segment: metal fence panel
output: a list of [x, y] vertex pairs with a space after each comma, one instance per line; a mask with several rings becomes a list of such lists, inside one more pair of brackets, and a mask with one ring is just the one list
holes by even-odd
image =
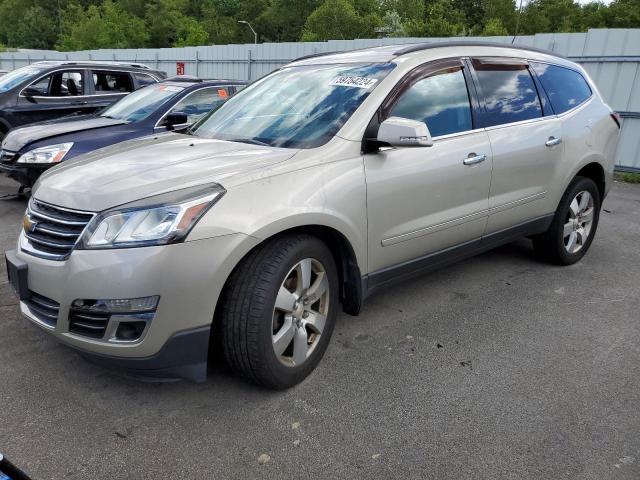
[[[299, 42], [233, 45], [218, 45], [194, 47], [149, 49], [95, 50], [75, 52], [35, 51], [0, 53], [0, 69], [11, 70], [42, 60], [101, 60], [143, 63], [172, 75], [176, 73], [176, 62], [185, 63], [185, 74], [208, 78], [218, 78], [255, 80], [296, 58], [309, 54], [344, 51], [393, 44], [447, 41], [451, 38], [384, 38], [378, 39], [335, 40], [324, 42]], [[479, 40], [511, 43], [547, 49], [568, 57], [582, 64], [592, 77], [606, 101], [617, 111], [621, 112], [624, 118], [616, 162], [618, 166], [640, 170], [640, 75], [640, 29], [592, 29], [585, 33], [568, 33], [540, 34], [516, 37], [487, 37], [477, 38], [467, 37], [462, 40]]]

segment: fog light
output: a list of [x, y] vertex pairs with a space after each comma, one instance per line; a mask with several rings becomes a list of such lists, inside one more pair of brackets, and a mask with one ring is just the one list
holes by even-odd
[[119, 341], [134, 341], [140, 338], [145, 329], [148, 323], [144, 321], [139, 321], [137, 322], [121, 322], [118, 326], [115, 336], [115, 339]]
[[160, 296], [145, 297], [129, 299], [104, 299], [94, 300], [78, 299], [73, 301], [72, 308], [88, 311], [110, 313], [114, 314], [138, 312], [148, 312], [156, 310]]

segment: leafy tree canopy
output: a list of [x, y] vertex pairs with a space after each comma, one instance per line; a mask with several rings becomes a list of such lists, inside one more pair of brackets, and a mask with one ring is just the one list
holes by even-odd
[[248, 27], [238, 21], [249, 21], [258, 33], [260, 42], [366, 38], [381, 36], [422, 36], [513, 35], [518, 24], [518, 33], [525, 34], [585, 31], [589, 28], [640, 28], [640, 0], [614, 0], [608, 5], [596, 0], [589, 3], [580, 3], [575, 0], [529, 0], [518, 18], [518, 0], [0, 0], [0, 44], [8, 48], [56, 49], [65, 50], [111, 48], [162, 47], [253, 42], [253, 35]]

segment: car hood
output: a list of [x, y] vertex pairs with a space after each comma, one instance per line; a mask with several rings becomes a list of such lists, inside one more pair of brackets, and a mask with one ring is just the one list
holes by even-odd
[[122, 120], [111, 119], [103, 117], [85, 116], [40, 123], [14, 129], [5, 137], [2, 148], [11, 151], [19, 151], [27, 145], [31, 143], [60, 135], [93, 129], [125, 124], [126, 122]]
[[154, 195], [184, 188], [212, 183], [221, 183], [224, 187], [224, 180], [236, 175], [249, 173], [289, 159], [296, 154], [297, 150], [259, 146], [242, 143], [208, 139], [176, 134], [167, 134], [154, 137], [147, 137], [104, 148], [61, 164], [45, 173], [34, 187], [33, 196], [39, 200], [63, 207], [89, 211], [101, 211]]

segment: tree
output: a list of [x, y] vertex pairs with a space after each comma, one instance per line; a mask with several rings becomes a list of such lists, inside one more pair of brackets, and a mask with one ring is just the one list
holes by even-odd
[[56, 42], [58, 35], [58, 29], [55, 22], [44, 8], [36, 5], [27, 8], [21, 21], [15, 25], [13, 32], [13, 43], [24, 48], [39, 49], [50, 49]]
[[381, 24], [380, 19], [373, 15], [359, 16], [353, 4], [347, 0], [326, 0], [323, 4], [314, 11], [308, 18], [304, 27], [304, 32], [302, 36], [303, 41], [316, 41], [334, 39], [372, 38], [375, 34], [375, 28]]
[[256, 25], [263, 41], [270, 41], [283, 42], [288, 41], [292, 42], [299, 41], [302, 35], [305, 23], [314, 10], [320, 6], [322, 2], [321, 0], [298, 0], [294, 2], [287, 0], [272, 0], [269, 6], [265, 10], [256, 20]]
[[425, 24], [425, 28], [424, 35], [432, 37], [444, 37], [464, 35], [466, 22], [463, 12], [455, 8], [451, 0], [433, 0], [427, 8], [427, 18]]
[[10, 47], [45, 49], [51, 49], [56, 42], [59, 32], [57, 9], [53, 8], [50, 1], [42, 0], [0, 0], [0, 42]]
[[143, 20], [126, 12], [110, 0], [105, 0], [101, 6], [91, 5], [86, 10], [76, 3], [70, 4], [64, 13], [63, 31], [57, 46], [59, 50], [78, 50], [108, 48], [139, 48], [145, 46], [149, 38], [148, 33]]
[[486, 22], [481, 34], [484, 36], [505, 36], [509, 34], [509, 33], [502, 23], [500, 19], [496, 18], [491, 18]]

